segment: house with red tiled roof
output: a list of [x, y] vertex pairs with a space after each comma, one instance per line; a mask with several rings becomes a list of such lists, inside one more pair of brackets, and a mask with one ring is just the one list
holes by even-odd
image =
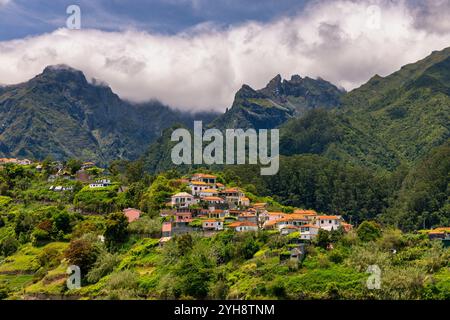
[[227, 216], [228, 215], [228, 211], [219, 209], [216, 209], [208, 211], [208, 217], [211, 218], [223, 218]]
[[202, 181], [192, 181], [189, 183], [189, 187], [191, 190], [191, 194], [194, 196], [199, 196], [201, 191], [208, 189], [211, 189], [211, 186], [208, 184]]
[[218, 191], [214, 189], [208, 188], [209, 189], [204, 189], [199, 191], [198, 194], [198, 196], [203, 197], [213, 197], [218, 195]]
[[239, 222], [234, 222], [228, 225], [227, 227], [236, 231], [236, 232], [253, 231], [258, 231], [258, 227], [256, 223], [251, 222], [247, 221], [237, 221]]
[[129, 223], [130, 223], [139, 219], [142, 212], [140, 210], [132, 208], [128, 208], [123, 210], [123, 214], [127, 217]]
[[171, 205], [172, 207], [181, 208], [186, 208], [193, 204], [198, 203], [197, 202], [191, 194], [185, 192], [181, 192], [176, 194], [171, 197]]
[[199, 181], [203, 182], [207, 184], [216, 184], [216, 181], [217, 177], [213, 175], [209, 174], [197, 173], [198, 174], [193, 174], [191, 178], [191, 181]]
[[286, 214], [282, 212], [268, 212], [267, 215], [268, 215], [268, 219], [266, 220], [271, 221], [277, 220], [283, 218]]
[[244, 212], [238, 215], [238, 220], [242, 222], [244, 221], [249, 222], [255, 223], [257, 222], [256, 219], [257, 218], [256, 214], [249, 212]]
[[206, 219], [202, 221], [202, 226], [203, 230], [208, 231], [218, 231], [223, 230], [224, 227], [223, 222], [222, 220], [218, 219]]
[[175, 221], [178, 223], [188, 223], [192, 221], [192, 212], [190, 211], [177, 211], [175, 215], [176, 219]]
[[342, 217], [341, 216], [329, 215], [319, 215], [315, 217], [315, 225], [322, 229], [329, 231], [333, 230], [337, 230], [343, 221]]

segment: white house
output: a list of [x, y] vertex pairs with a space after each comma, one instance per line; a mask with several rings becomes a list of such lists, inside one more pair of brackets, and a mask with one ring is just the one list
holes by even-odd
[[191, 180], [194, 181], [199, 181], [203, 182], [207, 184], [211, 184], [212, 185], [216, 183], [216, 179], [217, 177], [213, 175], [200, 173], [199, 173], [192, 175]]
[[213, 197], [218, 195], [218, 192], [216, 190], [208, 188], [209, 189], [204, 189], [199, 191], [199, 193], [198, 193], [200, 197]]
[[199, 196], [201, 191], [208, 189], [210, 189], [210, 187], [209, 185], [202, 181], [192, 181], [189, 185], [189, 186], [191, 190], [191, 194], [195, 196]]
[[223, 221], [218, 219], [207, 219], [202, 222], [202, 226], [204, 230], [212, 230], [216, 231], [223, 230]]
[[341, 224], [342, 220], [342, 216], [329, 216], [323, 215], [321, 216], [317, 216], [315, 220], [315, 225], [320, 228], [324, 229], [328, 231], [334, 230], [338, 229]]
[[238, 221], [240, 222], [235, 222], [228, 225], [229, 228], [233, 229], [237, 232], [252, 231], [258, 231], [258, 227], [256, 223], [245, 221]]
[[89, 187], [92, 188], [96, 188], [107, 187], [111, 185], [111, 180], [107, 179], [99, 179], [101, 180], [96, 180], [95, 182], [90, 184]]
[[176, 194], [171, 197], [171, 203], [172, 207], [185, 208], [189, 207], [191, 205], [196, 203], [196, 201], [192, 195], [188, 193], [184, 192], [181, 192]]
[[300, 235], [300, 239], [305, 240], [311, 240], [315, 238], [316, 237], [318, 233], [319, 227], [316, 226], [311, 224], [307, 224], [299, 227]]

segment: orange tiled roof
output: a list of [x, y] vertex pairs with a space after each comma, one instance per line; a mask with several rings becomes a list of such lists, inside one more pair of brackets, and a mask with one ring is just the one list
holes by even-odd
[[234, 222], [228, 225], [228, 227], [237, 228], [235, 227], [246, 226], [252, 226], [257, 227], [257, 225], [256, 224], [251, 222], [246, 221], [244, 222]]
[[436, 228], [432, 231], [448, 232], [450, 232], [450, 227], [438, 227], [440, 228]]
[[323, 220], [340, 220], [341, 218], [337, 216], [325, 215], [320, 215], [322, 216], [317, 216], [318, 219]]
[[216, 179], [217, 177], [213, 175], [200, 173], [196, 173], [198, 174], [194, 174], [192, 177], [206, 178], [211, 179]]
[[297, 209], [298, 210], [294, 210], [294, 214], [311, 215], [317, 215], [317, 212], [313, 210], [309, 210]]
[[282, 216], [287, 215], [285, 213], [281, 212], [268, 212], [269, 215], [278, 215]]
[[208, 193], [218, 193], [218, 191], [214, 189], [205, 189], [199, 192]]
[[207, 184], [205, 182], [201, 181], [192, 181], [191, 184], [194, 185], [201, 185], [206, 186]]
[[229, 189], [225, 189], [220, 192], [222, 193], [235, 193], [242, 192], [237, 188], [227, 188]]
[[256, 215], [252, 213], [246, 212], [244, 212], [240, 214], [239, 217], [256, 217]]
[[219, 197], [215, 196], [205, 196], [207, 197], [203, 197], [202, 200], [209, 201], [223, 201], [223, 199]]
[[215, 219], [207, 219], [203, 220], [203, 222], [218, 222], [221, 220]]

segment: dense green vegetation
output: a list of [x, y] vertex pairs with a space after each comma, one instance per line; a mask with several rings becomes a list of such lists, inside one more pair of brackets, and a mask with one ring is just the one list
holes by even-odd
[[[179, 179], [181, 175], [174, 170], [155, 176], [148, 176], [138, 163], [116, 162], [110, 166], [112, 186], [93, 190], [79, 182], [60, 178], [53, 182], [46, 181], [53, 168], [50, 163], [40, 172], [32, 166], [7, 165], [0, 172], [2, 183], [0, 202], [0, 297], [12, 299], [80, 298], [87, 299], [361, 299], [450, 299], [450, 250], [442, 247], [441, 241], [430, 240], [425, 232], [404, 233], [381, 219], [377, 207], [388, 206], [390, 199], [378, 204], [375, 199], [386, 197], [390, 191], [383, 189], [387, 180], [391, 184], [394, 177], [386, 177], [386, 181], [379, 181], [362, 170], [316, 156], [311, 155], [288, 159], [284, 173], [296, 182], [290, 185], [283, 175], [265, 180], [250, 180], [256, 175], [240, 166], [217, 173], [221, 182], [242, 187], [253, 202], [267, 202], [270, 210], [290, 212], [293, 206], [309, 201], [323, 204], [322, 213], [349, 209], [346, 219], [352, 218], [357, 227], [348, 233], [339, 230], [331, 232], [321, 230], [314, 242], [306, 246], [305, 256], [291, 258], [289, 250], [298, 246], [298, 235], [281, 236], [277, 231], [266, 231], [239, 233], [226, 231], [207, 237], [199, 233], [176, 236], [161, 247], [160, 243], [162, 218], [158, 216], [158, 209], [163, 208], [168, 196], [185, 188]], [[66, 268], [72, 264], [80, 265], [82, 272], [82, 288], [69, 290], [66, 285]], [[370, 275], [367, 271], [370, 265], [377, 265], [381, 270], [381, 289], [370, 290], [366, 283]], [[143, 209], [143, 216], [137, 221], [129, 223], [120, 210], [129, 206]], [[419, 179], [425, 183], [438, 177], [419, 169], [416, 174], [407, 174], [408, 179]], [[74, 185], [74, 192], [54, 192], [45, 196], [51, 184]], [[340, 176], [341, 183], [331, 190], [322, 189], [336, 177], [325, 178], [333, 173]], [[438, 157], [449, 149], [435, 151], [428, 161], [437, 161]], [[262, 192], [270, 187], [277, 191], [273, 198]], [[405, 195], [410, 186], [405, 183], [401, 192]], [[92, 170], [100, 177], [106, 173], [101, 170]], [[303, 184], [309, 176], [312, 184]], [[412, 192], [422, 194], [423, 187]], [[331, 193], [335, 198], [322, 198]], [[301, 185], [303, 189], [290, 190]], [[440, 160], [437, 168], [444, 166]], [[373, 208], [364, 212], [364, 207]], [[235, 171], [241, 167], [244, 172]]]

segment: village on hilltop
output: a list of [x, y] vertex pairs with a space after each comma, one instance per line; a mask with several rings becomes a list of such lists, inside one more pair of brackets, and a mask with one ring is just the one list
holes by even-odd
[[180, 192], [172, 195], [170, 203], [171, 210], [161, 210], [161, 216], [174, 217], [163, 223], [161, 242], [165, 242], [175, 235], [196, 231], [202, 231], [207, 234], [229, 229], [238, 232], [266, 230], [278, 231], [281, 235], [288, 235], [298, 231], [299, 240], [310, 241], [318, 235], [319, 229], [330, 231], [342, 228], [346, 233], [353, 227], [339, 215], [322, 215], [313, 210], [296, 209], [293, 213], [275, 212], [267, 211], [267, 203], [251, 203], [250, 200], [240, 188], [234, 187], [229, 188], [217, 181], [217, 177], [211, 174], [197, 173], [192, 175], [190, 179], [185, 179], [181, 182], [187, 184], [190, 192]]
[[[281, 235], [297, 238], [300, 243], [313, 241], [318, 235], [320, 230], [332, 231], [341, 230], [346, 233], [353, 228], [352, 224], [346, 222], [341, 215], [328, 215], [319, 213], [314, 210], [309, 210], [294, 208], [292, 212], [270, 211], [267, 203], [252, 202], [242, 189], [238, 187], [230, 187], [219, 182], [217, 176], [205, 173], [195, 173], [186, 178], [178, 179], [176, 183], [186, 187], [184, 191], [173, 194], [159, 213], [162, 220], [162, 225], [160, 243], [168, 242], [173, 236], [194, 232], [200, 232], [206, 237], [225, 230], [232, 230], [236, 232], [255, 232], [261, 230], [277, 232]], [[74, 186], [63, 181], [78, 181], [84, 185], [84, 189], [93, 192], [100, 191], [116, 185], [119, 193], [128, 188], [114, 181], [108, 170], [98, 168], [94, 162], [82, 162], [79, 169], [75, 173], [71, 173], [65, 164], [55, 160], [51, 165], [55, 169], [55, 173], [48, 175], [47, 181], [50, 185], [47, 190], [54, 192], [74, 192]], [[43, 171], [43, 162], [13, 158], [0, 158], [0, 169], [7, 165], [29, 166], [39, 171]], [[448, 244], [450, 237], [450, 227], [441, 227], [430, 230], [424, 230], [430, 239], [438, 239]], [[139, 220], [144, 214], [141, 210], [134, 208], [126, 208], [121, 211], [130, 223]], [[83, 212], [81, 209], [80, 213], [95, 214], [104, 214], [101, 212]]]

